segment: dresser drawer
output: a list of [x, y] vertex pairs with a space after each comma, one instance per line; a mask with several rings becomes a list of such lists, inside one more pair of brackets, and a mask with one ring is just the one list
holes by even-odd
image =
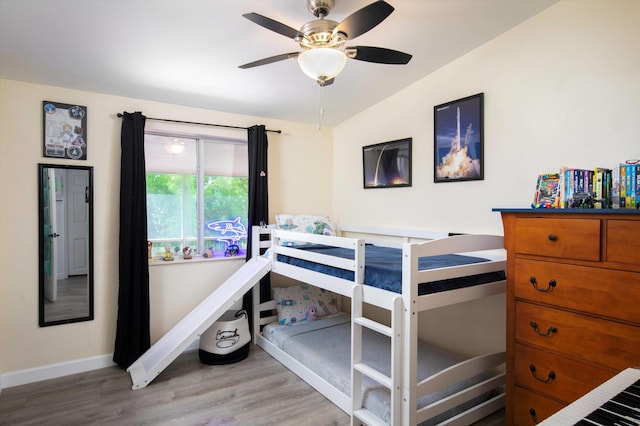
[[565, 407], [565, 405], [520, 387], [516, 385], [514, 395], [514, 406], [513, 415], [514, 419], [513, 424], [519, 426], [532, 426], [550, 416], [561, 409]]
[[597, 219], [572, 219], [538, 218], [518, 218], [516, 222], [516, 234], [515, 249], [516, 253], [546, 256], [561, 258], [594, 261], [600, 261], [600, 243], [601, 221]]
[[624, 220], [607, 220], [607, 261], [624, 263], [636, 265], [640, 265], [640, 221]]
[[638, 305], [640, 298], [640, 273], [601, 269], [596, 268], [522, 259], [516, 259], [515, 264], [514, 292], [516, 298], [539, 302], [552, 305], [623, 320], [640, 324], [640, 309]]
[[522, 386], [563, 402], [569, 404], [589, 391], [615, 375], [613, 372], [597, 368], [591, 365], [579, 362], [572, 359], [555, 355], [520, 344], [515, 344], [515, 355], [514, 376], [516, 385]]
[[516, 316], [515, 333], [516, 341], [523, 342], [539, 347], [545, 350], [552, 350], [587, 361], [595, 363], [620, 371], [630, 366], [640, 365], [640, 327], [620, 323], [550, 308], [524, 302], [516, 302]]

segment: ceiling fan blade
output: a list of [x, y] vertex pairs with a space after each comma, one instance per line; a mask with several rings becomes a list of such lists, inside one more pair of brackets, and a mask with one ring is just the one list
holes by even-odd
[[385, 64], [399, 64], [403, 65], [408, 63], [411, 59], [412, 55], [395, 50], [385, 48], [365, 46], [354, 46], [345, 48], [345, 52], [347, 56], [353, 59], [369, 62]]
[[242, 69], [246, 69], [264, 65], [288, 59], [293, 59], [299, 56], [300, 52], [293, 52], [291, 53], [287, 53], [274, 56], [266, 58], [245, 64], [238, 67]]
[[348, 39], [351, 40], [361, 35], [375, 27], [390, 15], [395, 10], [392, 6], [384, 1], [380, 0], [363, 7], [346, 18], [335, 28], [333, 34], [340, 32], [346, 34]]
[[247, 13], [242, 15], [243, 16], [253, 22], [263, 27], [280, 34], [293, 39], [300, 39], [305, 36], [299, 31], [293, 28], [272, 19], [256, 13]]

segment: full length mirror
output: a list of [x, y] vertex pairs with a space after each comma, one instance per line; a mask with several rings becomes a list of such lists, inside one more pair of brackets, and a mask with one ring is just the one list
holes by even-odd
[[93, 289], [93, 167], [46, 164], [38, 164], [39, 198], [39, 326], [47, 326], [92, 320], [94, 316]]

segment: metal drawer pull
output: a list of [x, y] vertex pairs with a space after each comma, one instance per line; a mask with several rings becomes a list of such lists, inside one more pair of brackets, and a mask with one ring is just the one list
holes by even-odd
[[556, 375], [554, 371], [549, 371], [547, 379], [543, 379], [537, 376], [536, 372], [536, 368], [534, 364], [530, 364], [530, 370], [534, 378], [539, 381], [543, 383], [549, 383], [556, 378]]
[[558, 235], [553, 234], [549, 234], [548, 237], [549, 240], [552, 241], [556, 241], [558, 239], [557, 236]]
[[534, 424], [538, 424], [539, 422], [536, 415], [535, 409], [531, 408], [529, 410], [529, 414], [530, 414], [534, 423]]
[[547, 332], [545, 333], [541, 332], [536, 322], [531, 322], [530, 325], [533, 328], [535, 332], [541, 336], [546, 337], [552, 337], [552, 333], [557, 333], [558, 329], [557, 328], [552, 326], [548, 328]]
[[535, 276], [531, 276], [529, 280], [533, 287], [537, 290], [541, 292], [550, 292], [556, 287], [557, 283], [555, 279], [551, 279], [548, 283], [548, 287], [544, 289], [537, 286], [537, 280]]

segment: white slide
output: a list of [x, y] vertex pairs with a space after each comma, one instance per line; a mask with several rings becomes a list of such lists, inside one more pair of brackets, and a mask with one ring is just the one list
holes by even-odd
[[271, 270], [271, 263], [269, 259], [260, 256], [256, 256], [246, 263], [224, 282], [203, 301], [153, 345], [127, 369], [131, 376], [134, 390], [145, 387], [153, 380], [187, 348], [192, 342], [209, 328], [214, 323], [263, 277]]

